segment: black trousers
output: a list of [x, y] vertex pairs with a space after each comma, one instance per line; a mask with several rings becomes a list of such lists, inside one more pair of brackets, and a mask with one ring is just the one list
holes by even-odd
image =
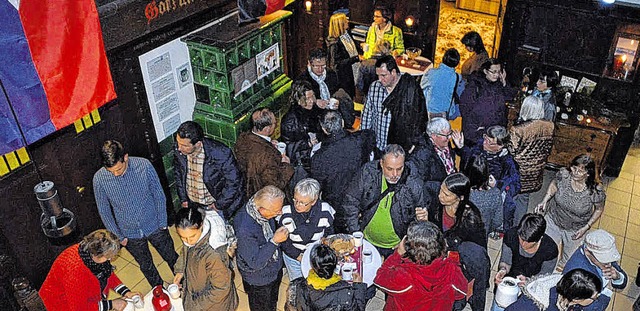
[[163, 281], [155, 267], [149, 248], [148, 243], [149, 242], [153, 245], [161, 256], [167, 263], [172, 271], [179, 255], [176, 253], [172, 239], [167, 229], [159, 229], [145, 238], [133, 239], [129, 238], [126, 246], [125, 247], [131, 254], [138, 263], [143, 274], [151, 286], [163, 285]]
[[258, 286], [252, 285], [248, 283], [243, 279], [243, 285], [248, 297], [249, 305], [251, 311], [276, 311], [280, 284], [282, 279], [282, 269], [280, 269], [278, 274], [276, 280], [266, 285]]

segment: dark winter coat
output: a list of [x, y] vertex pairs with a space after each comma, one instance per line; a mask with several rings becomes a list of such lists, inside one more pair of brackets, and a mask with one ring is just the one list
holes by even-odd
[[465, 139], [473, 144], [482, 137], [483, 130], [494, 125], [501, 125], [506, 127], [507, 123], [507, 114], [506, 101], [513, 99], [516, 94], [516, 90], [508, 85], [504, 87], [500, 81], [492, 82], [486, 79], [485, 74], [481, 72], [478, 72], [470, 77], [464, 91], [460, 99], [460, 110], [462, 118], [462, 129], [464, 133]]
[[342, 41], [338, 37], [337, 39], [327, 40], [327, 43], [329, 55], [329, 66], [338, 74], [339, 87], [342, 88], [353, 98], [355, 97], [355, 83], [353, 69], [352, 65], [360, 61], [358, 56], [350, 57]]
[[[424, 135], [422, 141], [410, 155], [409, 160], [416, 169], [416, 173], [424, 181], [425, 190], [431, 198], [437, 198], [441, 184], [448, 175], [445, 166], [437, 154], [434, 146], [428, 135]], [[455, 154], [452, 148], [449, 147], [449, 152], [455, 162]]]
[[[374, 160], [365, 164], [351, 182], [344, 195], [342, 206], [345, 212], [348, 232], [363, 231], [373, 217], [378, 207], [380, 194], [381, 194], [383, 173], [378, 160]], [[393, 196], [390, 210], [391, 218], [394, 230], [398, 237], [404, 237], [411, 221], [415, 220], [415, 208], [429, 205], [432, 198], [425, 196], [423, 188], [423, 182], [418, 176], [412, 173], [412, 168], [406, 163], [402, 176], [398, 182]]]
[[335, 224], [337, 231], [343, 231], [345, 227], [344, 210], [342, 207], [342, 201], [343, 195], [353, 177], [357, 174], [363, 164], [368, 163], [370, 153], [375, 149], [375, 136], [371, 130], [364, 130], [354, 133], [350, 133], [343, 131], [328, 137], [323, 141], [320, 148], [311, 159], [311, 166], [310, 173], [311, 177], [319, 181], [321, 186], [323, 199], [331, 205], [336, 211], [335, 220]]
[[309, 144], [310, 140], [308, 133], [314, 133], [319, 141], [322, 140], [323, 133], [319, 123], [319, 115], [323, 112], [315, 106], [311, 110], [307, 110], [297, 104], [292, 106], [282, 119], [281, 124], [281, 135], [280, 140], [287, 144], [287, 155], [290, 159], [292, 164], [302, 163], [304, 167], [308, 167], [311, 149]]
[[323, 290], [313, 288], [304, 278], [298, 278], [292, 282], [296, 289], [296, 301], [295, 299], [296, 310], [301, 311], [365, 311], [367, 301], [365, 297], [367, 288], [366, 283], [355, 283], [351, 284], [342, 280], [327, 287]]
[[[222, 210], [226, 219], [230, 219], [235, 212], [242, 206], [244, 195], [244, 186], [243, 179], [232, 151], [225, 145], [217, 141], [205, 137], [202, 141], [205, 154], [202, 176], [205, 185], [210, 194], [216, 199], [216, 208]], [[174, 152], [174, 170], [177, 193], [181, 202], [186, 202], [190, 201], [187, 194], [186, 181], [188, 171], [187, 156], [178, 151], [177, 148]]]
[[[326, 77], [324, 81], [332, 97], [337, 99], [341, 102], [338, 109], [345, 123], [345, 128], [351, 128], [354, 122], [355, 118], [354, 112], [353, 97], [348, 94], [346, 90], [339, 92], [340, 86], [338, 75], [336, 72], [330, 69], [326, 69]], [[320, 86], [309, 74], [308, 70], [304, 70], [302, 74], [295, 80], [303, 80], [309, 82], [316, 97], [316, 98], [320, 98]]]

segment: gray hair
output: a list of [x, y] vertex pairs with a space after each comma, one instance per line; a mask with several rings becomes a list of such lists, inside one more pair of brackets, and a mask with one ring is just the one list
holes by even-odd
[[495, 125], [486, 129], [485, 133], [488, 137], [496, 139], [496, 143], [501, 146], [505, 145], [509, 139], [509, 134], [505, 127], [504, 127], [500, 125]]
[[385, 147], [383, 154], [381, 158], [384, 160], [388, 155], [392, 155], [395, 157], [401, 157], [399, 156], [405, 157], [405, 152], [403, 148], [400, 145], [396, 144], [390, 144]]
[[537, 97], [531, 95], [526, 97], [523, 101], [520, 111], [520, 119], [524, 121], [535, 120], [543, 119], [544, 115], [544, 104], [543, 100]]
[[94, 231], [83, 238], [79, 245], [80, 249], [88, 253], [93, 256], [98, 257], [112, 257], [118, 254], [120, 247], [120, 241], [118, 237], [113, 233], [105, 229], [100, 229], [95, 231]]
[[432, 118], [427, 124], [427, 134], [431, 135], [432, 134], [441, 134], [443, 131], [448, 130], [446, 131], [451, 130], [451, 126], [447, 120], [441, 117], [435, 117], [437, 118]]
[[268, 185], [259, 190], [255, 193], [253, 197], [254, 201], [261, 201], [266, 199], [270, 199], [270, 200], [282, 198], [283, 200], [285, 197], [285, 193], [280, 189], [272, 185]]
[[314, 200], [318, 199], [320, 194], [320, 183], [316, 180], [312, 178], [305, 178], [298, 182], [294, 188], [294, 192], [302, 196], [306, 197], [310, 197]]
[[324, 130], [329, 134], [335, 134], [340, 132], [343, 128], [343, 119], [340, 113], [336, 111], [327, 111], [321, 121], [321, 125]]

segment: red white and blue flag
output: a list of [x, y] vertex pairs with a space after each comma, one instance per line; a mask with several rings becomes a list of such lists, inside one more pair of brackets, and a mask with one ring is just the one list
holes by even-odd
[[[23, 130], [28, 145], [58, 130], [67, 126], [116, 97], [107, 58], [105, 53], [98, 13], [94, 0], [0, 0], [0, 80], [4, 89], [0, 91], [0, 155], [25, 146], [19, 132], [18, 125]], [[11, 106], [15, 112], [17, 119], [11, 113]]]

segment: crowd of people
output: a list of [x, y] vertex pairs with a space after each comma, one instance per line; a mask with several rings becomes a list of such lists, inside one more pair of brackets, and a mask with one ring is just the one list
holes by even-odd
[[[523, 295], [509, 307], [493, 302], [492, 310], [605, 310], [614, 288], [625, 288], [628, 278], [620, 266], [614, 237], [605, 231], [590, 229], [603, 213], [605, 197], [594, 160], [588, 155], [577, 156], [568, 167], [558, 171], [535, 210], [529, 208], [529, 194], [541, 190], [544, 167], [552, 145], [555, 111], [552, 91], [558, 79], [554, 72], [542, 72], [531, 96], [524, 98], [517, 123], [507, 128], [506, 102], [514, 98], [518, 90], [508, 84], [502, 62], [489, 57], [478, 32], [466, 33], [461, 41], [473, 55], [462, 66], [461, 74], [455, 73], [461, 57], [456, 49], [447, 50], [439, 67], [429, 70], [420, 80], [402, 73], [394, 57], [404, 52], [402, 33], [392, 22], [390, 10], [377, 8], [364, 46], [356, 45], [347, 31], [349, 22], [342, 12], [331, 17], [326, 49], [311, 50], [307, 68], [293, 83], [287, 113], [280, 124], [281, 142], [272, 137], [278, 126], [275, 114], [265, 107], [251, 113], [251, 130], [240, 134], [233, 149], [204, 135], [202, 127], [193, 121], [183, 122], [175, 134], [174, 170], [176, 191], [181, 203], [174, 226], [184, 245], [177, 254], [167, 228], [166, 197], [150, 161], [129, 155], [121, 142], [106, 140], [101, 150], [103, 165], [94, 175], [93, 189], [99, 213], [107, 230], [94, 231], [57, 258], [39, 293], [50, 310], [123, 310], [133, 293], [115, 276], [110, 262], [122, 246], [130, 252], [151, 286], [173, 284], [181, 286], [184, 310], [235, 310], [239, 304], [233, 273], [236, 264], [251, 310], [276, 310], [278, 299], [285, 299], [288, 310], [363, 310], [377, 288], [386, 294], [385, 310], [462, 310], [468, 303], [474, 311], [485, 309], [487, 290], [511, 276], [519, 280]], [[369, 288], [357, 273], [348, 281], [335, 272], [339, 259], [333, 248], [318, 242], [332, 234], [361, 232], [384, 260]], [[498, 273], [492, 280], [487, 245], [491, 239], [503, 239]], [[161, 280], [147, 244], [152, 243], [176, 276], [171, 280]], [[357, 88], [365, 96], [360, 129], [353, 127], [357, 114], [352, 107]], [[278, 297], [284, 267], [291, 285], [287, 297]], [[303, 253], [309, 252], [311, 271], [302, 271]], [[462, 116], [462, 131], [453, 130], [449, 121]], [[111, 288], [125, 298], [106, 299]]]

